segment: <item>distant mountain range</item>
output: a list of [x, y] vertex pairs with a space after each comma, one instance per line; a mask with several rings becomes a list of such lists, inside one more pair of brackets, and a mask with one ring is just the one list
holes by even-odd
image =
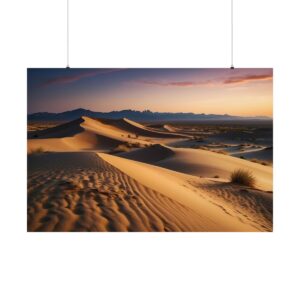
[[249, 120], [271, 120], [271, 118], [262, 116], [252, 117], [247, 117], [233, 116], [226, 114], [222, 115], [214, 114], [205, 114], [183, 113], [159, 112], [153, 112], [149, 110], [140, 111], [130, 110], [126, 110], [106, 112], [96, 112], [80, 108], [74, 110], [57, 113], [41, 112], [30, 114], [28, 116], [28, 121], [69, 121], [77, 119], [84, 116], [95, 118], [101, 118], [114, 119], [127, 118], [134, 121], [140, 122], [145, 121], [145, 122], [158, 121], [212, 121]]

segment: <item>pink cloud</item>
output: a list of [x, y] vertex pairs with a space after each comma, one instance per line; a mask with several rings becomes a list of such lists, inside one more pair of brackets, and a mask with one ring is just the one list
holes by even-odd
[[53, 85], [60, 85], [72, 83], [80, 80], [86, 78], [93, 77], [98, 75], [103, 74], [118, 72], [125, 69], [110, 69], [106, 70], [101, 70], [86, 72], [78, 74], [66, 76], [62, 76], [53, 78], [46, 80], [43, 84], [42, 82], [41, 87], [47, 87]]
[[264, 74], [260, 75], [246, 75], [231, 77], [223, 81], [223, 84], [241, 84], [246, 83], [252, 81], [261, 81], [270, 80], [273, 78], [272, 74]]
[[261, 75], [246, 75], [234, 76], [226, 78], [227, 79], [221, 78], [217, 78], [214, 80], [192, 81], [166, 81], [144, 80], [140, 80], [136, 81], [136, 82], [144, 84], [169, 87], [175, 86], [173, 87], [185, 87], [208, 86], [212, 86], [236, 84], [242, 84], [247, 83], [253, 81], [263, 81], [270, 80], [273, 78], [272, 74], [263, 74]]

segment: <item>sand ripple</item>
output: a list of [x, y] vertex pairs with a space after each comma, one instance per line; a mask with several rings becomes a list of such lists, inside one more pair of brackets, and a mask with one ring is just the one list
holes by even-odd
[[30, 163], [28, 178], [28, 231], [35, 231], [200, 231], [204, 229], [196, 222], [192, 222], [197, 218], [197, 214], [189, 208], [139, 183], [106, 162], [93, 153], [54, 153], [37, 155], [29, 157]]

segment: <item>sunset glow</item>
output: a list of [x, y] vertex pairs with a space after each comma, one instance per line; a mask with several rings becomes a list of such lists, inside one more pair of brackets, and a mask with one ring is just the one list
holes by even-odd
[[59, 112], [81, 108], [105, 112], [124, 109], [141, 110], [147, 109], [159, 112], [189, 112], [211, 114], [226, 114], [244, 116], [267, 116], [272, 117], [272, 95], [273, 73], [271, 69], [145, 69], [28, 69], [28, 113], [43, 112]]

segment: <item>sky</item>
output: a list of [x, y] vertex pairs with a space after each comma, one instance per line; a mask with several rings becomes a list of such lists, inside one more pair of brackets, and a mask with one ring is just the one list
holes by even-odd
[[81, 108], [102, 112], [127, 109], [138, 110], [149, 110], [157, 112], [187, 112], [211, 114], [227, 114], [239, 116], [267, 116], [272, 117], [272, 97], [273, 73], [272, 69], [263, 68], [213, 69], [179, 69], [173, 68], [147, 69], [28, 69], [28, 113], [43, 112], [61, 112]]

